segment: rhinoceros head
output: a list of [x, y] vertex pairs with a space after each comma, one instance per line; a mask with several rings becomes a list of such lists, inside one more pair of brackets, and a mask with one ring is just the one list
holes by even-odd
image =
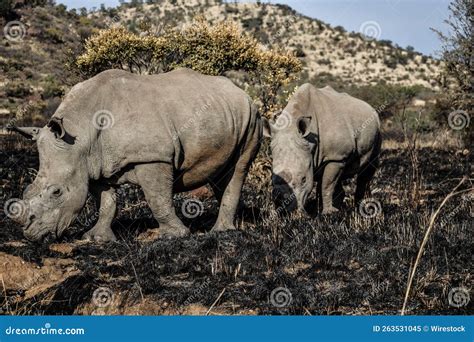
[[28, 186], [24, 192], [23, 200], [18, 203], [24, 209], [19, 216], [11, 217], [23, 226], [23, 233], [26, 238], [33, 241], [40, 241], [47, 237], [59, 238], [65, 230], [77, 216], [87, 199], [88, 185], [88, 177], [86, 157], [77, 143], [77, 139], [68, 134], [64, 128], [62, 120], [53, 117], [45, 127], [41, 128], [32, 127], [26, 128], [11, 127], [10, 129], [36, 141], [38, 147], [40, 166], [37, 176], [33, 183]]
[[264, 119], [264, 135], [271, 138], [271, 148], [273, 161], [272, 166], [273, 199], [277, 207], [290, 211], [297, 209], [303, 210], [308, 196], [313, 188], [313, 156], [317, 140], [311, 132], [311, 116], [295, 115], [285, 110], [272, 122]]

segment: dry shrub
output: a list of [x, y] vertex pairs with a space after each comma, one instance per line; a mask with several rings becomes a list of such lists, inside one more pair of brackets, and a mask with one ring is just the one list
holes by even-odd
[[210, 75], [223, 75], [227, 72], [233, 70], [246, 72], [248, 76], [248, 83], [256, 89], [255, 94], [261, 102], [262, 112], [266, 112], [275, 105], [279, 89], [290, 82], [294, 77], [293, 75], [301, 70], [301, 62], [289, 52], [278, 50], [267, 50], [260, 45], [256, 39], [242, 32], [235, 23], [227, 22], [222, 22], [211, 26], [202, 19], [198, 19], [189, 26], [181, 30], [175, 29], [168, 29], [158, 36], [148, 33], [137, 35], [122, 27], [115, 27], [99, 31], [85, 42], [85, 52], [77, 58], [75, 65], [83, 75], [91, 76], [108, 69], [117, 68], [143, 74], [154, 74], [168, 71], [181, 67], [186, 67]]

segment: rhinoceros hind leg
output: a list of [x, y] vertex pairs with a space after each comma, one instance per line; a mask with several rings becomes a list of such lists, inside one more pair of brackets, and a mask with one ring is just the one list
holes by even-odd
[[99, 216], [98, 220], [94, 227], [88, 231], [83, 235], [83, 239], [101, 242], [116, 241], [116, 237], [111, 228], [111, 224], [115, 216], [116, 210], [116, 201], [115, 188], [99, 185], [91, 185], [91, 193], [96, 198], [96, 202], [101, 204], [99, 208], [98, 207]]
[[355, 200], [355, 204], [357, 205], [363, 200], [365, 195], [370, 195], [370, 189], [369, 185], [376, 171], [376, 166], [372, 164], [369, 164], [362, 172], [358, 174], [356, 182]]
[[213, 191], [215, 197], [219, 205], [220, 205], [225, 189], [227, 186], [230, 179], [229, 177], [224, 177], [224, 179], [214, 180], [210, 180], [209, 184]]
[[[228, 170], [225, 177], [219, 178], [220, 179], [211, 180], [209, 184], [212, 189], [219, 206], [220, 208], [224, 194], [224, 193], [227, 187], [228, 186], [234, 172], [234, 169], [233, 169], [229, 171]], [[239, 198], [239, 203], [237, 209], [237, 211], [239, 211], [243, 205], [241, 198], [240, 200]]]
[[376, 138], [376, 142], [374, 143], [374, 147], [372, 151], [367, 165], [363, 166], [359, 172], [357, 176], [356, 188], [355, 197], [355, 204], [358, 205], [363, 199], [365, 195], [370, 195], [370, 190], [369, 185], [380, 163], [379, 158], [381, 147], [382, 140], [381, 139], [380, 132]]
[[333, 213], [339, 211], [334, 206], [333, 199], [334, 201], [334, 193], [337, 185], [340, 181], [340, 178], [344, 167], [344, 163], [330, 162], [324, 169], [322, 177], [321, 186], [322, 208], [323, 208], [322, 213], [324, 215]]
[[[257, 129], [255, 130], [254, 135], [249, 138], [246, 147], [238, 158], [236, 165], [232, 169], [228, 170], [226, 174], [222, 176], [221, 181], [224, 184], [228, 182], [223, 191], [221, 198], [218, 217], [211, 231], [223, 231], [236, 229], [234, 223], [235, 217], [240, 201], [242, 187], [248, 170], [258, 151], [260, 143]], [[220, 195], [215, 196], [220, 198]]]
[[333, 198], [333, 203], [336, 208], [340, 209], [343, 207], [344, 203], [345, 193], [344, 189], [342, 185], [342, 181], [340, 180], [339, 180], [335, 188]]
[[212, 229], [213, 232], [220, 231], [232, 230], [236, 229], [234, 222], [235, 216], [239, 203], [241, 188], [243, 184], [244, 177], [237, 171], [235, 167], [231, 167], [233, 168], [225, 171], [227, 172], [211, 183], [212, 188], [219, 205], [219, 211], [217, 220]]
[[188, 235], [191, 231], [181, 221], [177, 216], [174, 207], [172, 194], [173, 188], [173, 170], [171, 165], [166, 163], [156, 163], [152, 164], [142, 164], [135, 167], [136, 176], [139, 184], [142, 188], [149, 206], [155, 218], [159, 224], [159, 235], [165, 237], [182, 237]]

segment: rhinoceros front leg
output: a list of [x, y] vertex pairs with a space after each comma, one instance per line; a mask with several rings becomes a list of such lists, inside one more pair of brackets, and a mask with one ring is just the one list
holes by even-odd
[[138, 182], [142, 188], [149, 206], [155, 218], [159, 224], [159, 232], [160, 236], [171, 237], [181, 237], [189, 234], [190, 230], [186, 227], [176, 215], [173, 202], [173, 170], [172, 165], [165, 163], [155, 163], [153, 164], [140, 164], [135, 167], [135, 171]]
[[330, 162], [324, 169], [322, 177], [321, 192], [322, 201], [322, 205], [323, 209], [322, 214], [328, 214], [339, 211], [334, 207], [333, 203], [335, 190], [340, 180], [341, 175], [344, 167], [343, 163]]
[[115, 216], [116, 210], [116, 196], [114, 188], [101, 185], [92, 185], [90, 190], [92, 194], [96, 199], [96, 202], [101, 204], [98, 209], [99, 215], [98, 220], [94, 227], [83, 235], [83, 239], [101, 242], [116, 241], [116, 237], [111, 228], [111, 224]]

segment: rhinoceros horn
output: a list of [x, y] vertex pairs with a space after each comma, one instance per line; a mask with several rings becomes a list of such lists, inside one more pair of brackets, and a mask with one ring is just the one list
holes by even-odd
[[41, 128], [37, 127], [17, 127], [13, 125], [7, 126], [7, 130], [16, 132], [29, 139], [36, 140]]

